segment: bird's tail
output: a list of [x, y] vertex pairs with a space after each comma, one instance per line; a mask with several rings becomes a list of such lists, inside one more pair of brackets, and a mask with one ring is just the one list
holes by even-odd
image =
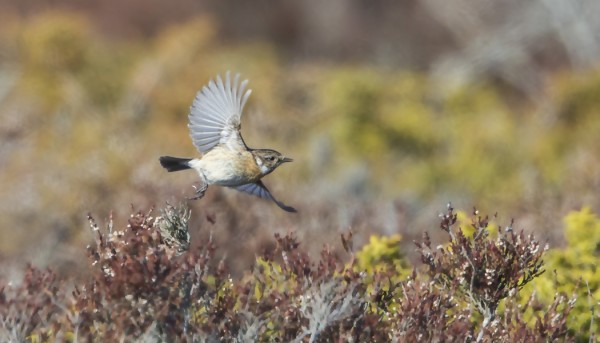
[[188, 162], [193, 159], [187, 158], [180, 158], [168, 156], [161, 156], [159, 159], [160, 163], [168, 172], [172, 172], [189, 169], [191, 168]]

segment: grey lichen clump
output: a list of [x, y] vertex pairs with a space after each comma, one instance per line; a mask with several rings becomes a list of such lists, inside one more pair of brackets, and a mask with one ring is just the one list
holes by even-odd
[[191, 212], [185, 203], [181, 203], [176, 207], [168, 203], [167, 206], [161, 210], [161, 215], [155, 218], [154, 227], [158, 229], [165, 244], [174, 250], [177, 254], [181, 254], [188, 250], [190, 243], [190, 238], [188, 226]]

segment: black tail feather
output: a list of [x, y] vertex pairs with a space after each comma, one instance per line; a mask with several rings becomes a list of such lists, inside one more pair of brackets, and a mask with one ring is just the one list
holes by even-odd
[[192, 160], [193, 159], [187, 158], [180, 158], [168, 156], [161, 156], [159, 159], [160, 163], [168, 172], [172, 172], [189, 169], [191, 168], [188, 162]]

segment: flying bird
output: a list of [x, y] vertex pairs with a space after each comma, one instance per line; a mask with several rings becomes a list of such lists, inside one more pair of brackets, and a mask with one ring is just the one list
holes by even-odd
[[192, 199], [198, 199], [203, 197], [209, 185], [215, 185], [233, 188], [274, 202], [282, 209], [289, 212], [297, 212], [294, 208], [286, 205], [276, 199], [262, 182], [262, 178], [270, 173], [283, 163], [293, 161], [275, 150], [267, 149], [251, 149], [245, 143], [240, 132], [242, 111], [251, 93], [250, 89], [246, 90], [248, 80], [240, 81], [240, 75], [236, 74], [233, 78], [228, 71], [223, 79], [218, 74], [216, 80], [212, 80], [197, 93], [190, 110], [188, 125], [193, 144], [203, 156], [199, 158], [184, 158], [165, 156], [159, 158], [160, 164], [169, 172], [191, 169], [196, 170], [203, 184], [196, 189], [196, 196]]

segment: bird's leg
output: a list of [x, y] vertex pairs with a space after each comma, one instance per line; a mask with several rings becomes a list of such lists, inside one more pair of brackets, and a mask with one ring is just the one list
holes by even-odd
[[194, 188], [196, 195], [193, 197], [187, 199], [189, 200], [196, 200], [202, 198], [205, 194], [206, 191], [208, 187], [208, 183], [206, 181], [202, 181], [202, 185], [199, 187], [194, 186], [196, 185], [191, 186]]

